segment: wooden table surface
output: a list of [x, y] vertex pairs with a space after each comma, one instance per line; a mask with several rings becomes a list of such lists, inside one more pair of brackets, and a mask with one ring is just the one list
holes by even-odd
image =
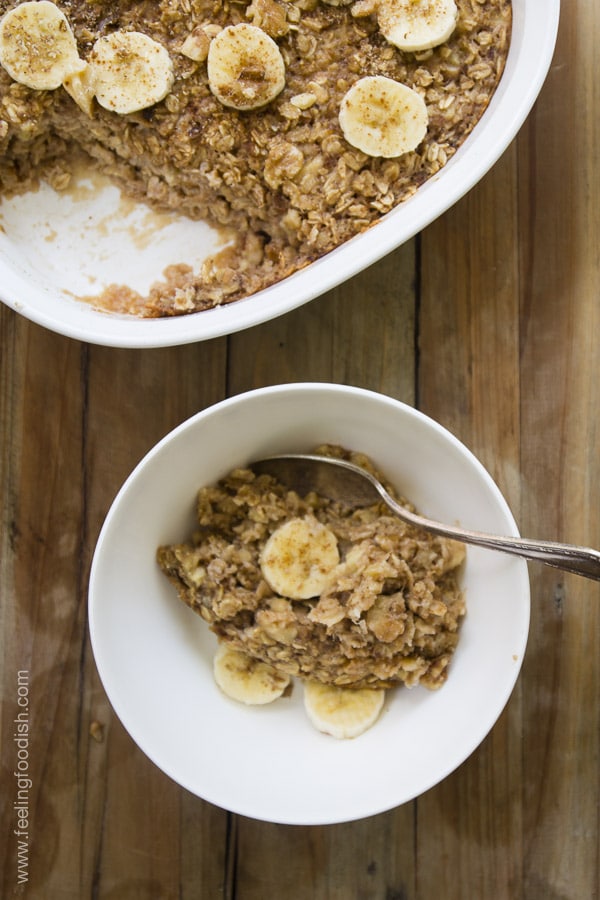
[[[595, 67], [600, 29], [599, 6], [565, 2], [554, 61], [541, 96], [519, 136], [484, 180], [436, 223], [350, 283], [277, 320], [227, 338], [180, 348], [130, 352], [87, 345], [48, 332], [1, 307], [1, 478], [2, 842], [0, 895], [45, 899], [160, 900], [167, 898], [285, 900], [591, 900], [599, 897], [600, 584], [531, 564], [532, 610], [530, 638], [522, 672], [508, 705], [491, 733], [459, 769], [416, 801], [363, 821], [319, 827], [278, 826], [233, 815], [187, 793], [154, 766], [135, 745], [111, 710], [95, 669], [87, 628], [87, 585], [92, 552], [105, 514], [125, 477], [153, 443], [188, 416], [222, 398], [260, 385], [303, 380], [337, 381], [375, 389], [419, 407], [451, 430], [481, 458], [510, 502], [523, 534], [600, 546], [600, 107]], [[26, 808], [18, 810], [15, 769], [24, 758], [30, 783]], [[15, 741], [16, 722], [28, 720], [28, 742]]]

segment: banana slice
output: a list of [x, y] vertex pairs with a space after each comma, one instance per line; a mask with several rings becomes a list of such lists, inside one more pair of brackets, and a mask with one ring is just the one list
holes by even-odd
[[343, 97], [339, 112], [339, 120], [344, 136], [349, 143], [369, 156], [390, 158], [399, 156], [416, 148], [424, 138], [428, 124], [428, 114], [424, 100], [418, 93], [409, 87], [384, 76], [365, 76], [356, 82]]
[[225, 644], [220, 644], [214, 659], [213, 670], [215, 680], [220, 689], [230, 698], [248, 705], [262, 705], [272, 702], [281, 696], [290, 682], [290, 678], [267, 664], [256, 660], [248, 655]]
[[304, 687], [304, 706], [311, 723], [320, 731], [340, 739], [354, 738], [363, 733], [375, 723], [383, 707], [386, 692], [382, 689], [350, 689], [314, 682], [305, 682]]
[[377, 17], [379, 28], [386, 39], [401, 50], [413, 52], [429, 49], [444, 43], [452, 34], [457, 24], [458, 12], [455, 0], [386, 0], [377, 7]]
[[211, 91], [223, 105], [243, 111], [261, 107], [272, 101], [285, 86], [285, 65], [278, 46], [273, 39], [258, 27], [247, 23], [225, 27], [210, 43], [207, 61], [208, 80]]
[[145, 34], [138, 32], [117, 31], [98, 39], [95, 43], [88, 61], [92, 69], [96, 97], [101, 106], [116, 113], [125, 115], [151, 106], [163, 99], [171, 89], [174, 79], [173, 63], [167, 50], [160, 44]]
[[52, 90], [58, 88], [66, 77], [77, 71], [81, 64], [75, 38], [66, 16], [56, 5], [48, 0], [39, 0], [39, 2], [25, 2], [6, 13], [0, 23], [0, 64], [14, 80], [30, 88], [38, 90]]
[[260, 560], [262, 573], [266, 581], [275, 592], [287, 598], [298, 600], [307, 599], [318, 596], [329, 585], [333, 571], [339, 563], [339, 555], [336, 538], [332, 531], [311, 516], [296, 518], [287, 521], [271, 534], [263, 549]]
[[82, 110], [90, 117], [93, 115], [93, 103], [95, 95], [96, 86], [92, 67], [85, 62], [81, 60], [81, 68], [65, 77], [63, 81], [63, 87]]

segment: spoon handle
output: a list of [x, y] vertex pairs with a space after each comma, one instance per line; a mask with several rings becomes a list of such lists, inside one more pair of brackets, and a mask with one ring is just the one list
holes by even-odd
[[383, 488], [381, 493], [384, 500], [399, 517], [439, 535], [455, 539], [467, 543], [518, 556], [527, 559], [537, 560], [551, 566], [589, 578], [600, 581], [600, 552], [590, 548], [555, 542], [527, 539], [519, 537], [490, 535], [457, 527], [443, 525], [412, 513], [397, 503]]

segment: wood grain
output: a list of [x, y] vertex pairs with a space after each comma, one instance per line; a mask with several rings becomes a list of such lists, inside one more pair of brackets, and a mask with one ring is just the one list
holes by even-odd
[[[523, 382], [529, 388], [522, 395], [522, 437], [523, 519], [528, 528], [566, 540], [600, 546], [600, 471], [599, 438], [600, 330], [598, 245], [600, 180], [594, 160], [599, 118], [586, 112], [599, 106], [585, 89], [593, 55], [592, 27], [600, 25], [596, 8], [587, 24], [578, 16], [563, 16], [555, 63], [519, 148], [522, 179], [522, 221], [521, 348]], [[527, 761], [524, 783], [525, 887], [531, 896], [566, 897], [599, 896], [599, 823], [600, 729], [597, 717], [600, 706], [600, 585], [549, 570], [535, 573], [531, 635], [524, 671], [524, 757]], [[577, 152], [573, 152], [567, 131], [581, 122]], [[560, 118], [566, 127], [555, 127]]]
[[[524, 534], [600, 545], [600, 210], [599, 129], [596, 68], [600, 13], [593, 3], [564, 4], [556, 57], [541, 96], [515, 142], [478, 186], [424, 232], [353, 280], [284, 317], [227, 338], [166, 350], [127, 351], [91, 346], [59, 337], [0, 308], [0, 482], [3, 488], [0, 545], [0, 660], [2, 687], [0, 896], [53, 900], [176, 900], [309, 900], [598, 900], [600, 896], [600, 584], [531, 564], [531, 636], [521, 676], [495, 728], [458, 770], [414, 802], [362, 821], [315, 827], [278, 826], [230, 814], [183, 791], [143, 755], [114, 715], [97, 675], [88, 638], [86, 596], [92, 554], [105, 514], [124, 479], [148, 449], [183, 419], [229, 394], [288, 381], [334, 381], [378, 390], [418, 406], [448, 427], [480, 457], [508, 499]], [[18, 885], [17, 743], [13, 738], [24, 710], [28, 718], [28, 881]]]
[[414, 342], [416, 257], [413, 243], [398, 249], [381, 262], [309, 305], [256, 329], [232, 336], [230, 341], [228, 390], [234, 394], [264, 385], [297, 381], [337, 382], [381, 391], [409, 402], [414, 402]]
[[[519, 403], [518, 263], [514, 237], [517, 226], [515, 152], [512, 146], [487, 177], [443, 218], [424, 232], [421, 255], [423, 268], [420, 319], [419, 401], [423, 410], [440, 421], [479, 456], [517, 512], [520, 504], [519, 456], [520, 452]], [[522, 877], [520, 853], [522, 822], [520, 799], [522, 772], [520, 736], [521, 704], [519, 685], [498, 724], [476, 753], [445, 782], [419, 800], [417, 844], [422, 896], [433, 897], [440, 877], [440, 868], [426, 864], [436, 853], [451, 863], [454, 875], [444, 886], [444, 897], [453, 900], [464, 897], [464, 883], [471, 884], [473, 895], [507, 899], [515, 897]]]

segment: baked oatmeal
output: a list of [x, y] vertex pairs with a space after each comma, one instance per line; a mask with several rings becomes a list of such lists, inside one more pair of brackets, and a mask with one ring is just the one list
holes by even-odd
[[[441, 44], [422, 50], [400, 50], [394, 11], [408, 0], [238, 0], [231, 2], [211, 0], [64, 0], [56, 4], [74, 34], [75, 57], [59, 88], [51, 79], [37, 82], [37, 89], [12, 79], [10, 58], [0, 70], [0, 196], [31, 190], [43, 179], [59, 190], [67, 188], [78, 158], [112, 178], [130, 197], [213, 224], [232, 242], [225, 250], [206, 260], [199, 272], [176, 259], [167, 276], [142, 298], [129, 292], [130, 311], [145, 316], [173, 315], [205, 309], [250, 295], [300, 269], [366, 229], [414, 192], [450, 159], [484, 113], [502, 74], [510, 42], [511, 0], [456, 0], [456, 19]], [[149, 90], [144, 108], [133, 110], [105, 88], [103, 76], [121, 52], [117, 43], [132, 32], [150, 39], [161, 53], [161, 82]], [[410, 144], [361, 141], [376, 105], [390, 116], [400, 84], [421, 107]], [[243, 71], [243, 94], [261, 105], [250, 108], [222, 82], [222, 69], [232, 60], [229, 46], [223, 57], [222, 36], [233, 26], [237, 37], [259, 43], [273, 65], [268, 74], [270, 92], [263, 93], [265, 71], [248, 63]], [[0, 16], [19, 6], [12, 0], [0, 0]], [[93, 89], [87, 84], [85, 70], [96, 73]], [[455, 0], [432, 0], [450, 8]], [[253, 99], [253, 80], [259, 97]], [[418, 0], [427, 9], [430, 0]]]
[[[458, 571], [465, 554], [464, 545], [421, 531], [391, 515], [383, 502], [356, 510], [312, 493], [302, 497], [270, 476], [239, 468], [215, 485], [200, 489], [197, 501], [198, 530], [188, 542], [159, 548], [156, 556], [163, 572], [175, 586], [182, 601], [202, 617], [224, 645], [270, 667], [281, 675], [300, 678], [303, 682], [355, 689], [385, 689], [400, 684], [437, 689], [444, 683], [459, 637], [459, 627], [465, 612], [465, 600], [459, 585]], [[372, 462], [363, 455], [326, 444], [315, 452], [344, 458], [375, 472]]]

